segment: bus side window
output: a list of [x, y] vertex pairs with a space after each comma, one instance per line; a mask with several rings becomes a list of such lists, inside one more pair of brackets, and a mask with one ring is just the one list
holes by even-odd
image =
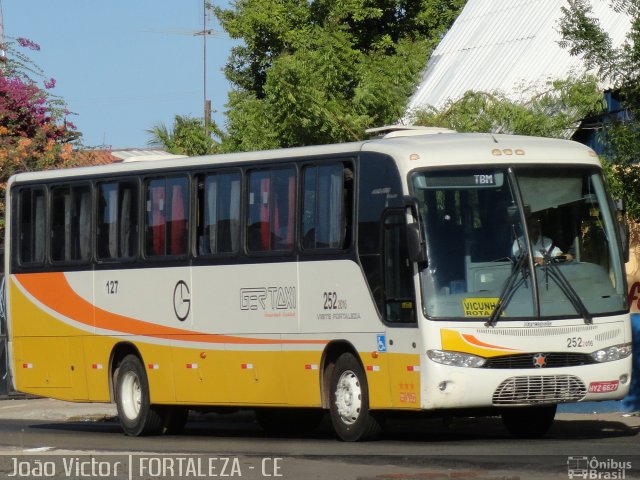
[[187, 177], [172, 177], [168, 178], [155, 179], [148, 181], [146, 195], [145, 244], [145, 254], [152, 257], [161, 256], [178, 256], [187, 254], [188, 237], [187, 220], [188, 216], [189, 194], [188, 185], [189, 181]]
[[204, 180], [202, 191], [198, 197], [198, 206], [199, 218], [197, 235], [198, 243], [198, 255], [205, 255], [225, 254], [238, 252], [239, 246], [240, 207], [241, 175], [237, 172], [207, 175]]
[[81, 261], [89, 261], [91, 253], [91, 188], [87, 185], [78, 185], [76, 186], [66, 186], [53, 188], [51, 196], [52, 214], [51, 223], [52, 227], [51, 256], [52, 260], [58, 262]]
[[178, 178], [176, 179], [169, 179], [167, 187], [170, 189], [170, 203], [171, 207], [170, 214], [170, 218], [167, 224], [169, 232], [169, 255], [183, 255], [187, 253], [187, 209], [189, 200], [187, 182], [185, 178]]
[[18, 229], [18, 259], [21, 264], [40, 264], [44, 262], [45, 256], [45, 193], [44, 188], [39, 187], [22, 189], [19, 193], [19, 215], [20, 217]]
[[251, 251], [262, 251], [269, 250], [269, 206], [270, 194], [269, 190], [270, 182], [269, 172], [265, 171], [259, 171], [257, 172], [252, 172], [249, 177], [249, 186], [248, 213], [249, 217], [247, 223], [247, 248]]
[[146, 222], [145, 235], [146, 255], [151, 256], [159, 256], [165, 254], [165, 230], [166, 226], [165, 211], [165, 182], [163, 178], [162, 180], [153, 180], [149, 182], [147, 191], [146, 208]]
[[131, 258], [137, 256], [137, 220], [138, 188], [136, 183], [130, 182], [106, 182], [98, 184], [97, 215], [97, 257], [102, 260]]
[[288, 167], [254, 171], [249, 173], [247, 233], [247, 249], [253, 252], [288, 251], [292, 249], [294, 241], [295, 189], [296, 172], [294, 168]]
[[344, 248], [347, 238], [349, 217], [347, 204], [351, 199], [351, 184], [347, 176], [347, 171], [342, 164], [328, 164], [330, 165], [308, 166], [303, 171], [304, 182], [302, 232], [302, 245], [304, 249], [331, 249]]

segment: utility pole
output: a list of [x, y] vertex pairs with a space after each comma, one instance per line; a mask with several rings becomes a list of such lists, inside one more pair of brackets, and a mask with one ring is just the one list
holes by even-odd
[[3, 21], [2, 4], [1, 0], [0, 1], [0, 62], [4, 63], [6, 60], [6, 54], [4, 46], [4, 32]]
[[203, 86], [204, 108], [204, 119], [205, 131], [209, 132], [210, 114], [210, 104], [207, 98], [206, 81], [207, 68], [206, 67], [206, 50], [207, 28], [207, 9], [206, 0], [203, 0], [203, 36], [202, 34], [203, 42]]
[[207, 97], [207, 51], [206, 47], [207, 41], [207, 36], [212, 34], [213, 31], [207, 29], [207, 0], [203, 0], [203, 29], [200, 31], [195, 33], [195, 35], [202, 35], [203, 41], [203, 95], [204, 117], [204, 122], [205, 130], [209, 132], [211, 121], [211, 102]]

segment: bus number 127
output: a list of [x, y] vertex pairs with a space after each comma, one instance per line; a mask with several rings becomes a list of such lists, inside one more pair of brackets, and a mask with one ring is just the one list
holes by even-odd
[[110, 295], [114, 295], [118, 293], [118, 282], [117, 280], [115, 281], [107, 281], [106, 284], [107, 294]]

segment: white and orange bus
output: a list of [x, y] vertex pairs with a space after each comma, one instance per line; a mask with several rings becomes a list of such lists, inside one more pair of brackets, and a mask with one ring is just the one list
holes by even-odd
[[625, 250], [597, 157], [588, 147], [569, 141], [515, 136], [407, 130], [364, 142], [18, 174], [8, 184], [6, 236], [7, 308], [12, 383], [18, 391], [71, 401], [116, 402], [124, 433], [134, 435], [179, 431], [193, 408], [253, 408], [264, 428], [288, 430], [312, 428], [327, 410], [338, 437], [348, 441], [363, 440], [379, 432], [384, 417], [395, 412], [498, 413], [513, 434], [543, 434], [552, 424], [558, 403], [618, 399], [628, 393], [631, 371], [631, 335], [624, 269]]

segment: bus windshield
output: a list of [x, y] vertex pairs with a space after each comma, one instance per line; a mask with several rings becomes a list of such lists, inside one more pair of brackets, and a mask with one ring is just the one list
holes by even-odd
[[567, 168], [537, 168], [446, 170], [419, 171], [412, 175], [413, 194], [418, 201], [425, 231], [428, 262], [421, 272], [424, 312], [427, 317], [439, 319], [479, 319], [494, 316], [498, 299], [503, 303], [498, 311], [501, 322], [509, 319], [582, 317], [589, 322], [592, 316], [619, 313], [625, 309], [625, 289], [615, 223], [601, 175], [596, 169], [573, 167]]

